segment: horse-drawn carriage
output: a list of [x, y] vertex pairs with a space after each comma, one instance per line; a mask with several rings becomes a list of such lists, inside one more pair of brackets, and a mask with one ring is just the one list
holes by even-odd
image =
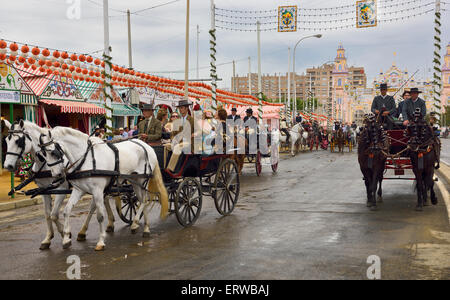
[[[277, 172], [279, 159], [279, 139], [274, 138], [276, 135], [271, 132], [264, 131], [260, 132], [258, 131], [252, 139], [249, 134], [246, 134], [245, 151], [245, 158], [244, 162], [250, 164], [254, 164], [257, 176], [261, 175], [263, 166], [271, 166], [271, 168], [274, 173]], [[262, 146], [261, 141], [266, 141]], [[253, 147], [251, 141], [253, 141], [255, 145]], [[263, 160], [268, 160], [268, 162], [263, 162]]]

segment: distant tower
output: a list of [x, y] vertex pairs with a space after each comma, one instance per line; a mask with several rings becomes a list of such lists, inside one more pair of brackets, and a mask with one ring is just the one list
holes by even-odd
[[345, 50], [341, 43], [337, 50], [337, 55], [335, 61], [334, 68], [332, 72], [334, 95], [334, 99], [333, 103], [335, 115], [334, 117], [339, 120], [340, 119], [345, 122], [349, 122], [351, 118], [349, 110], [349, 105], [345, 88], [347, 84], [348, 80], [348, 74], [347, 59], [345, 55]]

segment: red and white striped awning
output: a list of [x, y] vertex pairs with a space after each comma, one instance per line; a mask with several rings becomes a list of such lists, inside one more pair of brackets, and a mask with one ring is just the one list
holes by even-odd
[[46, 104], [51, 105], [53, 105], [61, 107], [61, 113], [71, 113], [92, 114], [106, 114], [106, 112], [105, 108], [103, 108], [91, 103], [72, 101], [58, 100], [40, 99], [39, 101]]

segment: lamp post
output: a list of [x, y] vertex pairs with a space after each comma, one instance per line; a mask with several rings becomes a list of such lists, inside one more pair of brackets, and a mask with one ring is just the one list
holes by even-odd
[[304, 37], [297, 41], [297, 42], [294, 47], [293, 54], [293, 72], [294, 90], [294, 107], [293, 109], [295, 117], [297, 109], [296, 90], [296, 80], [295, 65], [296, 49], [298, 45], [301, 41], [305, 39], [314, 37], [317, 38], [321, 38], [322, 36], [322, 34], [315, 34], [317, 35], [313, 35]]

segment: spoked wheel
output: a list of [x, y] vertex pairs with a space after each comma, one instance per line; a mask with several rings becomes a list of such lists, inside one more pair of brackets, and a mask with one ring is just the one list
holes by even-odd
[[202, 205], [202, 195], [200, 183], [194, 178], [185, 178], [180, 184], [177, 190], [174, 205], [176, 216], [179, 223], [184, 227], [188, 227], [194, 224], [198, 218], [200, 214]]
[[234, 209], [235, 205], [238, 201], [240, 188], [240, 181], [237, 166], [234, 161], [229, 159], [225, 159], [220, 164], [215, 177], [213, 189], [212, 194], [217, 211], [222, 215], [229, 215]]
[[[121, 195], [121, 200], [120, 204], [116, 202], [116, 209], [121, 220], [130, 225], [131, 225], [133, 221], [139, 206], [139, 201], [137, 197], [134, 193], [126, 193]], [[140, 218], [142, 218], [143, 214], [141, 214]]]
[[254, 160], [255, 159], [255, 155], [253, 154], [249, 155], [247, 155], [247, 159], [249, 163], [252, 163]]
[[262, 171], [261, 154], [261, 153], [258, 149], [257, 155], [256, 153], [255, 166], [257, 176], [261, 176], [260, 175]]

